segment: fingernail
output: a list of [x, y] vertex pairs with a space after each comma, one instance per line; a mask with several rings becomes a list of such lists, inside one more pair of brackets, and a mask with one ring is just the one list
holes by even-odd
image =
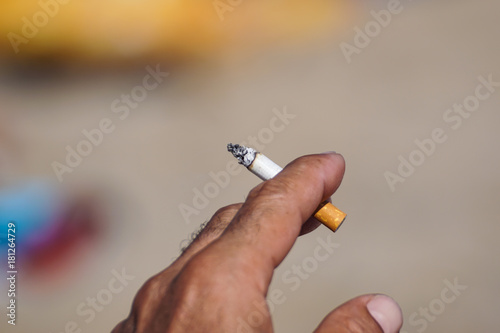
[[376, 321], [382, 329], [384, 333], [397, 333], [401, 327], [403, 322], [402, 312], [398, 304], [391, 298], [387, 296], [383, 295], [376, 295], [367, 305], [367, 310]]
[[338, 154], [334, 151], [326, 151], [328, 152], [324, 152], [321, 154]]

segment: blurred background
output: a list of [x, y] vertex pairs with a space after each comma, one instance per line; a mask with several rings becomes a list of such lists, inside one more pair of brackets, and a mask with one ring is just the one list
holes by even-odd
[[[16, 226], [17, 309], [16, 327], [7, 324], [5, 313], [0, 323], [0, 332], [107, 332], [127, 316], [134, 296], [144, 281], [170, 264], [189, 242], [190, 235], [221, 206], [242, 201], [259, 179], [242, 169], [235, 169], [225, 144], [246, 142], [283, 165], [301, 155], [333, 150], [343, 154], [347, 163], [345, 179], [332, 200], [349, 218], [335, 235], [323, 227], [299, 239], [276, 273], [270, 290], [281, 290], [286, 300], [272, 307], [276, 332], [309, 332], [336, 306], [362, 293], [381, 292], [393, 296], [404, 309], [404, 332], [491, 332], [497, 330], [500, 268], [498, 201], [500, 194], [500, 113], [500, 26], [498, 1], [370, 1], [324, 0], [240, 1], [58, 1], [3, 0], [0, 12], [0, 163], [1, 268], [7, 276], [7, 225], [12, 220]], [[336, 243], [326, 260], [314, 257], [314, 250], [326, 242]], [[1, 279], [3, 313], [9, 301], [7, 280]], [[299, 276], [292, 267], [303, 270]]]

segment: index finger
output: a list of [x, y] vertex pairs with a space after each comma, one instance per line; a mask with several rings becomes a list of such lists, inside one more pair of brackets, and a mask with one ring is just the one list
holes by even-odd
[[341, 155], [334, 153], [327, 153], [301, 157], [292, 162], [274, 178], [260, 184], [251, 191], [246, 201], [220, 238], [209, 246], [206, 251], [219, 258], [232, 258], [231, 263], [240, 266], [241, 269], [250, 270], [249, 274], [255, 278], [257, 284], [267, 291], [274, 269], [280, 264], [292, 247], [301, 230], [301, 226], [314, 212], [320, 203], [331, 196], [340, 185], [345, 169], [345, 162]]

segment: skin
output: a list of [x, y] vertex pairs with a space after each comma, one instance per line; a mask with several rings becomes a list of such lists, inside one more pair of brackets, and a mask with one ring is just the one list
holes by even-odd
[[[147, 281], [136, 295], [129, 317], [117, 325], [112, 333], [199, 332], [249, 332], [248, 327], [254, 332], [273, 332], [272, 321], [269, 312], [261, 309], [259, 313], [265, 312], [258, 324], [249, 325], [243, 328], [241, 322], [249, 323], [249, 315], [257, 310], [256, 304], [264, 304], [274, 270], [284, 259], [299, 236], [315, 229], [320, 223], [310, 218], [319, 203], [330, 197], [340, 185], [345, 169], [343, 156], [333, 153], [300, 157], [291, 163], [273, 179], [262, 183], [252, 190], [243, 204], [236, 204], [222, 208], [211, 219], [193, 242], [173, 264]], [[367, 305], [376, 295], [358, 296], [329, 313], [316, 329], [316, 333], [333, 332], [343, 333], [352, 332], [384, 332], [367, 310]]]

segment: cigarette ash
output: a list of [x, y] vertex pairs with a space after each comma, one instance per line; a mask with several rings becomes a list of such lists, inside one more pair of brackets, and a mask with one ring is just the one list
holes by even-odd
[[232, 153], [234, 157], [238, 159], [238, 162], [246, 167], [249, 167], [253, 162], [255, 158], [257, 152], [254, 149], [243, 146], [242, 145], [229, 143], [227, 146], [227, 150]]

